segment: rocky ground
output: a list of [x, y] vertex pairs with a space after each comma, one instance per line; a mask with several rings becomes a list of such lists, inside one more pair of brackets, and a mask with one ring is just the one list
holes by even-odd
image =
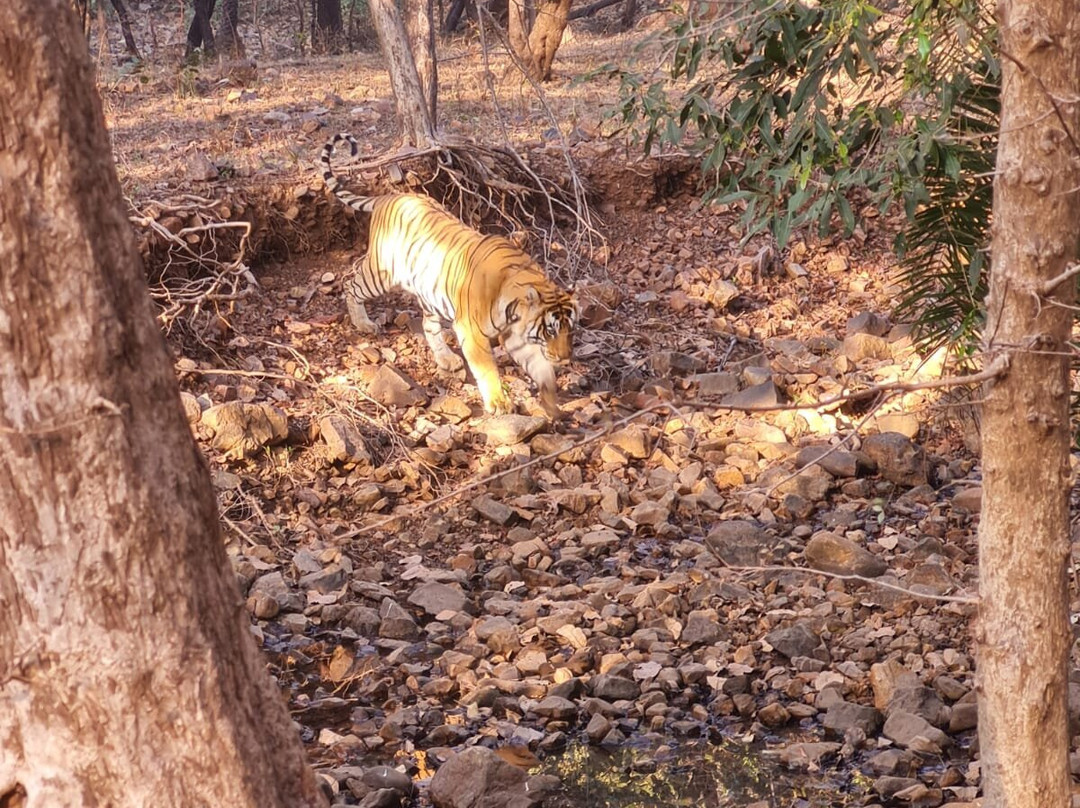
[[[190, 102], [164, 85], [119, 79], [105, 93], [123, 180], [137, 210], [186, 192], [227, 206], [264, 195], [308, 241], [269, 239], [250, 294], [192, 329], [177, 321], [169, 334], [192, 428], [210, 461], [232, 559], [252, 620], [327, 791], [338, 805], [462, 808], [670, 805], [974, 805], [979, 786], [970, 630], [976, 581], [977, 436], [963, 399], [932, 390], [843, 398], [882, 383], [934, 378], [942, 359], [915, 352], [908, 327], [891, 321], [890, 224], [872, 214], [850, 240], [800, 238], [781, 252], [762, 238], [743, 244], [738, 209], [701, 204], [683, 160], [637, 161], [604, 134], [592, 87], [557, 82], [553, 103], [559, 116], [577, 115], [572, 155], [592, 189], [609, 249], [585, 268], [552, 267], [561, 279], [577, 281], [585, 310], [574, 362], [561, 378], [563, 421], [547, 423], [519, 370], [503, 364], [519, 414], [485, 418], [472, 380], [437, 374], [421, 334], [416, 304], [399, 297], [369, 307], [384, 332], [375, 338], [355, 334], [344, 315], [340, 283], [359, 251], [348, 217], [326, 200], [312, 163], [326, 134], [365, 121], [375, 142], [390, 138], [377, 61], [340, 59], [262, 69], [262, 78], [205, 85]], [[693, 786], [685, 764], [688, 748], [713, 768], [751, 765], [768, 785], [756, 799], [730, 785]], [[543, 112], [523, 101], [514, 124], [522, 151], [552, 154]], [[572, 789], [588, 749], [611, 752], [611, 777], [597, 773], [590, 797]], [[562, 65], [587, 62], [610, 43], [582, 36]], [[450, 97], [457, 110], [480, 108], [475, 77]], [[466, 76], [478, 57], [464, 53], [447, 74]], [[300, 226], [317, 204], [336, 216]], [[720, 765], [713, 752], [743, 749]]]
[[[177, 361], [194, 430], [208, 450], [231, 538], [230, 550], [253, 620], [328, 788], [342, 804], [397, 805], [365, 763], [390, 762], [424, 784], [421, 798], [439, 806], [510, 805], [513, 794], [559, 799], [556, 780], [524, 771], [574, 745], [639, 746], [645, 768], [693, 740], [732, 737], [763, 742], [764, 756], [820, 785], [812, 804], [941, 804], [970, 802], [978, 788], [969, 628], [975, 582], [977, 474], [956, 430], [937, 417], [930, 393], [910, 393], [876, 409], [865, 401], [813, 410], [809, 403], [881, 382], [927, 378], [938, 370], [912, 350], [907, 328], [888, 323], [888, 277], [852, 243], [798, 244], [784, 260], [730, 238], [734, 213], [697, 207], [686, 196], [635, 213], [630, 229], [641, 235], [616, 243], [607, 281], [594, 282], [576, 362], [563, 379], [564, 422], [547, 424], [517, 370], [503, 366], [523, 414], [484, 418], [472, 384], [435, 375], [410, 302], [372, 307], [386, 322], [385, 334], [372, 340], [352, 333], [339, 296], [346, 255], [276, 267], [260, 276], [261, 292], [239, 312], [211, 358], [197, 349]], [[504, 802], [470, 803], [471, 788], [507, 795]], [[802, 407], [746, 414], [736, 408], [785, 403]]]

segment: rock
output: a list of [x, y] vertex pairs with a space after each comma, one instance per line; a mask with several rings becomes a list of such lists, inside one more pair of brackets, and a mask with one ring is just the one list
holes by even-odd
[[872, 664], [869, 673], [869, 680], [874, 696], [874, 705], [879, 711], [886, 712], [895, 694], [901, 689], [918, 687], [920, 683], [917, 675], [895, 660]]
[[885, 337], [893, 326], [887, 317], [873, 312], [865, 311], [849, 319], [846, 324], [846, 333], [850, 335], [859, 333], [868, 334], [879, 337]]
[[901, 746], [919, 752], [940, 754], [941, 750], [948, 746], [950, 742], [948, 736], [921, 717], [901, 710], [896, 710], [890, 714], [883, 727], [883, 735]]
[[806, 621], [800, 621], [788, 627], [778, 628], [768, 633], [764, 639], [778, 652], [791, 659], [798, 657], [811, 657], [827, 661], [829, 656], [820, 639], [813, 631]]
[[635, 459], [645, 459], [651, 454], [648, 435], [640, 426], [633, 425], [613, 433], [607, 438], [607, 444], [619, 448], [629, 457]]
[[589, 721], [585, 729], [585, 734], [594, 745], [600, 743], [608, 734], [611, 730], [613, 726], [612, 722], [600, 713], [595, 713]]
[[442, 612], [447, 611], [461, 612], [466, 610], [469, 604], [467, 596], [457, 587], [432, 581], [422, 584], [415, 589], [408, 599], [408, 603], [424, 610], [428, 615], [435, 616]]
[[775, 541], [763, 528], [751, 522], [743, 520], [728, 520], [716, 524], [705, 540], [706, 547], [725, 564], [738, 567], [749, 566], [759, 566], [767, 562], [772, 547]]
[[189, 157], [186, 168], [186, 174], [187, 178], [195, 181], [206, 182], [212, 181], [218, 178], [219, 172], [217, 168], [206, 155], [207, 154], [197, 150]]
[[288, 436], [287, 416], [283, 411], [268, 404], [252, 404], [236, 401], [232, 401], [211, 407], [202, 413], [200, 424], [211, 433], [211, 445], [231, 458], [238, 458], [253, 455], [263, 447], [283, 442]]
[[923, 449], [905, 436], [894, 432], [866, 436], [863, 441], [862, 449], [877, 465], [880, 473], [884, 478], [897, 484], [911, 487], [928, 484], [928, 466]]
[[187, 420], [189, 424], [195, 424], [200, 421], [202, 414], [202, 409], [197, 398], [192, 394], [183, 390], [180, 394], [181, 401], [185, 414]]
[[972, 486], [961, 490], [954, 495], [952, 501], [953, 507], [960, 508], [972, 513], [976, 513], [980, 511], [982, 498], [982, 486]]
[[326, 445], [328, 455], [331, 460], [357, 463], [362, 464], [370, 464], [371, 458], [362, 436], [351, 421], [340, 415], [327, 415], [319, 421], [320, 436]]
[[657, 376], [666, 377], [673, 375], [683, 375], [703, 372], [706, 367], [705, 362], [693, 356], [675, 351], [662, 351], [652, 354], [649, 358], [651, 369]]
[[474, 746], [460, 752], [447, 760], [432, 777], [429, 789], [429, 795], [435, 808], [523, 808], [536, 804], [526, 789], [527, 775], [522, 769], [505, 761], [492, 751], [481, 746]]
[[563, 721], [571, 721], [575, 719], [578, 711], [575, 703], [568, 699], [556, 696], [549, 696], [531, 707], [531, 712], [550, 720]]
[[471, 504], [474, 510], [482, 517], [501, 526], [505, 526], [511, 523], [516, 517], [515, 510], [487, 495], [481, 495], [474, 498]]
[[804, 555], [809, 566], [828, 572], [843, 575], [857, 575], [865, 577], [876, 577], [885, 573], [887, 569], [885, 562], [851, 540], [828, 531], [819, 531], [810, 539], [804, 550]]
[[817, 465], [809, 465], [795, 472], [781, 466], [774, 466], [762, 474], [757, 481], [757, 485], [766, 490], [771, 490], [772, 494], [779, 497], [789, 494], [793, 494], [812, 503], [820, 502], [826, 499], [828, 492], [834, 481], [833, 477], [823, 468]]
[[363, 367], [360, 374], [365, 393], [377, 402], [385, 406], [406, 408], [406, 407], [427, 405], [429, 399], [426, 393], [406, 374], [389, 364], [383, 364], [373, 368]]
[[798, 770], [819, 770], [822, 758], [835, 754], [840, 750], [842, 744], [833, 742], [804, 742], [789, 744], [780, 750], [780, 759], [782, 764], [790, 768]]
[[866, 359], [877, 360], [889, 360], [892, 355], [888, 341], [881, 337], [863, 333], [856, 333], [845, 336], [842, 348], [843, 355], [855, 363]]
[[548, 421], [544, 418], [536, 416], [527, 416], [515, 414], [508, 414], [489, 417], [483, 423], [482, 431], [486, 436], [488, 444], [492, 446], [507, 446], [525, 442], [548, 426]]
[[679, 641], [689, 646], [702, 645], [709, 646], [714, 645], [722, 639], [723, 635], [716, 612], [711, 610], [690, 611]]
[[739, 390], [739, 379], [736, 374], [725, 372], [715, 372], [713, 373], [700, 373], [690, 376], [688, 381], [697, 384], [699, 395], [703, 397], [712, 397], [733, 394]]
[[911, 777], [917, 772], [920, 765], [920, 760], [918, 756], [906, 750], [892, 748], [883, 750], [874, 754], [863, 764], [862, 769], [865, 773], [872, 775], [887, 775], [905, 777]]
[[409, 775], [387, 766], [374, 766], [376, 767], [365, 768], [360, 779], [366, 785], [375, 789], [390, 789], [405, 797], [411, 797], [415, 791], [415, 787]]
[[758, 719], [767, 726], [774, 729], [782, 726], [788, 722], [791, 718], [791, 714], [783, 705], [778, 702], [774, 702], [761, 708], [758, 712]]
[[948, 731], [953, 734], [962, 732], [976, 728], [978, 721], [978, 716], [977, 703], [973, 702], [962, 702], [954, 705], [949, 714]]
[[801, 468], [812, 463], [818, 465], [834, 477], [849, 478], [876, 472], [876, 465], [865, 453], [844, 450], [826, 446], [806, 446], [799, 450], [795, 459], [795, 468]]
[[876, 793], [884, 799], [889, 800], [897, 798], [900, 793], [912, 788], [927, 788], [918, 780], [913, 778], [892, 776], [883, 776], [874, 781], [873, 788]]
[[870, 736], [877, 732], [882, 723], [881, 714], [872, 706], [853, 703], [845, 701], [839, 701], [830, 705], [823, 720], [823, 726], [842, 736], [852, 728], [858, 729], [866, 736]]
[[390, 639], [411, 640], [419, 636], [419, 628], [409, 613], [393, 600], [387, 598], [382, 601], [380, 608], [380, 615], [379, 636]]
[[611, 674], [599, 674], [590, 681], [590, 691], [592, 696], [608, 701], [631, 700], [636, 699], [640, 694], [640, 688], [637, 683], [629, 679]]
[[908, 413], [888, 413], [888, 414], [873, 416], [868, 426], [875, 428], [882, 434], [893, 432], [897, 433], [914, 440], [920, 431], [920, 421], [915, 415]]
[[778, 391], [773, 381], [770, 379], [761, 383], [748, 387], [741, 391], [723, 397], [719, 402], [720, 406], [736, 410], [749, 408], [774, 406], [778, 404], [780, 400]]

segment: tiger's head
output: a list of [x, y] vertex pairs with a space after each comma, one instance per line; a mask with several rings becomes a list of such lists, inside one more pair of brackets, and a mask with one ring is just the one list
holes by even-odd
[[574, 332], [580, 314], [578, 305], [573, 295], [544, 277], [543, 282], [535, 282], [523, 285], [520, 296], [509, 302], [507, 319], [511, 331], [516, 331], [529, 344], [538, 346], [546, 360], [555, 365], [565, 365], [572, 359]]

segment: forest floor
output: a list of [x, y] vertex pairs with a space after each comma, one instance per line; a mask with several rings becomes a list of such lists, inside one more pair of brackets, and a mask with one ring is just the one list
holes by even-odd
[[[363, 249], [363, 224], [325, 195], [316, 163], [321, 145], [338, 130], [356, 133], [370, 157], [394, 145], [394, 105], [378, 54], [293, 58], [277, 54], [225, 68], [102, 68], [101, 85], [121, 181], [134, 210], [151, 280], [229, 265], [239, 298], [176, 311], [168, 332], [192, 427], [211, 465], [230, 553], [259, 637], [326, 787], [340, 804], [381, 805], [373, 764], [393, 764], [421, 785], [456, 751], [479, 745], [533, 776], [529, 787], [551, 806], [969, 805], [978, 793], [972, 648], [979, 480], [964, 400], [926, 391], [814, 403], [879, 384], [934, 378], [943, 359], [916, 353], [907, 327], [888, 320], [896, 294], [890, 222], [870, 215], [850, 239], [798, 236], [781, 252], [765, 236], [744, 241], [737, 208], [701, 204], [693, 162], [675, 155], [640, 158], [603, 118], [619, 88], [605, 77], [581, 78], [607, 60], [628, 59], [648, 20], [630, 34], [609, 34], [601, 21], [574, 25], [542, 102], [500, 53], [490, 55], [495, 111], [477, 40], [465, 36], [440, 46], [440, 97], [445, 131], [482, 140], [504, 130], [515, 149], [556, 173], [568, 153], [590, 191], [605, 249], [547, 245], [554, 276], [577, 284], [586, 309], [572, 364], [560, 377], [563, 421], [545, 422], [526, 378], [506, 360], [501, 368], [521, 415], [485, 418], [472, 380], [437, 373], [421, 334], [416, 303], [399, 295], [369, 306], [384, 333], [359, 336], [344, 315], [340, 282]], [[243, 246], [227, 221], [253, 225]], [[184, 248], [147, 225], [150, 218], [188, 245]], [[425, 786], [411, 805], [436, 799]]]

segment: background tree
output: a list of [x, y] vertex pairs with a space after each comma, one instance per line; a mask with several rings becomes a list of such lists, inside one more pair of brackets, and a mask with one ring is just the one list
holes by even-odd
[[205, 56], [212, 57], [215, 53], [215, 40], [211, 22], [216, 0], [193, 0], [193, 17], [188, 30], [187, 39], [186, 58], [191, 58], [197, 50], [201, 48]]
[[984, 804], [990, 808], [1038, 808], [1070, 804], [1068, 685], [1068, 658], [1072, 637], [1068, 616], [1070, 392], [1069, 365], [1080, 210], [1077, 196], [1080, 185], [1080, 107], [1056, 101], [1080, 96], [1080, 34], [1071, 0], [1002, 0], [998, 13], [1002, 59], [1002, 109], [993, 196], [993, 234], [990, 287], [987, 303], [987, 361], [1006, 357], [1008, 372], [985, 390], [982, 421], [983, 496], [979, 536], [980, 607], [976, 636], [978, 719]]
[[425, 98], [433, 124], [438, 121], [437, 110], [438, 81], [434, 0], [404, 0], [405, 29], [413, 56], [423, 94]]
[[238, 0], [223, 0], [221, 16], [217, 36], [218, 41], [224, 42], [229, 54], [234, 58], [242, 58], [245, 52], [243, 42], [239, 33], [238, 20]]
[[66, 805], [218, 805], [292, 808], [325, 805], [281, 697], [254, 643], [224, 549], [208, 469], [189, 432], [168, 353], [151, 311], [142, 269], [116, 175], [85, 38], [64, 0], [10, 0], [0, 4], [0, 176], [0, 427], [0, 704], [0, 805], [38, 807]]
[[404, 138], [411, 145], [421, 148], [435, 145], [437, 140], [433, 118], [421, 82], [405, 29], [393, 0], [371, 0], [370, 5], [373, 20], [383, 54], [387, 62], [399, 120], [402, 124]]
[[542, 0], [535, 9], [534, 20], [530, 20], [532, 10], [525, 0], [509, 0], [508, 34], [511, 46], [531, 77], [539, 81], [546, 81], [551, 78], [553, 61], [566, 27], [572, 0]]
[[312, 47], [315, 52], [326, 53], [334, 51], [340, 48], [343, 37], [343, 23], [340, 0], [312, 0]]

